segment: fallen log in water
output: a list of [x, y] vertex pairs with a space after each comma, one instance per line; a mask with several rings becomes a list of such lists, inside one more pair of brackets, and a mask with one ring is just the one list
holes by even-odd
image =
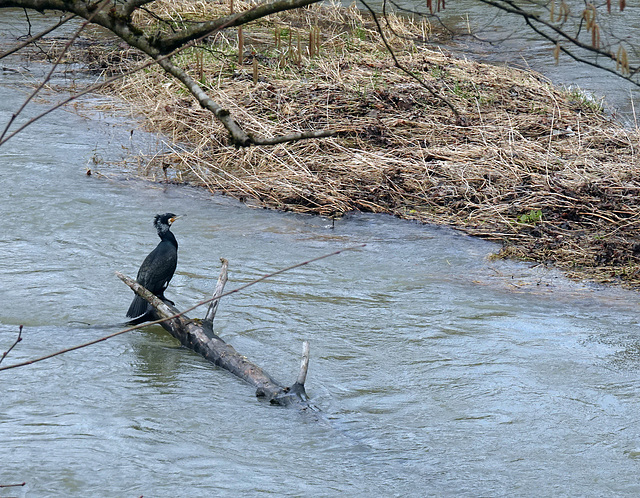
[[221, 259], [223, 264], [214, 295], [204, 320], [200, 321], [191, 319], [168, 303], [163, 301], [129, 277], [116, 271], [116, 275], [138, 295], [145, 299], [154, 307], [157, 319], [161, 320], [160, 325], [185, 346], [202, 355], [205, 359], [230, 372], [256, 388], [256, 396], [263, 398], [274, 404], [283, 405], [295, 404], [302, 409], [314, 408], [309, 404], [304, 386], [309, 360], [309, 349], [308, 342], [304, 341], [301, 368], [296, 381], [293, 385], [287, 386], [275, 380], [260, 367], [238, 352], [214, 333], [212, 324], [216, 309], [227, 278], [227, 260]]

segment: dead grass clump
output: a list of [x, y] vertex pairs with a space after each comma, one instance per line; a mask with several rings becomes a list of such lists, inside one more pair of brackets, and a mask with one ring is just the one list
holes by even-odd
[[[243, 57], [238, 58], [237, 29], [217, 33], [202, 47], [184, 52], [179, 60], [216, 101], [227, 108], [249, 133], [268, 137], [291, 132], [330, 128], [341, 131], [340, 137], [239, 150], [226, 145], [226, 131], [177, 84], [155, 68], [134, 74], [114, 91], [133, 103], [137, 111], [146, 115], [148, 128], [165, 133], [173, 143], [173, 152], [150, 160], [143, 173], [163, 177], [168, 167], [177, 181], [188, 182], [272, 208], [332, 216], [355, 210], [388, 213], [404, 218], [454, 225], [472, 234], [504, 242], [503, 256], [553, 263], [575, 277], [640, 285], [640, 241], [638, 237], [640, 173], [635, 150], [639, 136], [607, 120], [600, 107], [584, 96], [555, 88], [537, 74], [458, 59], [415, 42], [433, 36], [428, 26], [397, 18], [390, 19], [395, 33], [387, 32], [401, 64], [434, 88], [439, 95], [449, 100], [466, 120], [464, 127], [456, 122], [447, 106], [395, 67], [368, 18], [356, 10], [318, 5], [287, 13], [244, 27]], [[175, 16], [172, 2], [160, 1], [150, 4], [168, 17]], [[209, 12], [181, 13], [183, 19]], [[250, 5], [236, 2], [237, 11]], [[150, 19], [148, 29], [159, 29]], [[312, 41], [319, 32], [319, 45]]]

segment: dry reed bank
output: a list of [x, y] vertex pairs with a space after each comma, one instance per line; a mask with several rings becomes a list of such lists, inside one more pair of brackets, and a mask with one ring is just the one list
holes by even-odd
[[[335, 217], [354, 210], [393, 214], [402, 218], [452, 225], [478, 236], [503, 242], [502, 256], [555, 264], [573, 277], [640, 287], [640, 224], [638, 134], [608, 120], [598, 105], [579, 93], [556, 88], [538, 74], [458, 59], [423, 42], [433, 37], [428, 24], [390, 18], [382, 24], [400, 63], [446, 98], [465, 119], [461, 123], [442, 100], [431, 95], [420, 83], [396, 68], [371, 19], [354, 9], [318, 5], [296, 12], [283, 14], [243, 27], [243, 59], [238, 58], [238, 29], [226, 30], [211, 37], [202, 47], [184, 52], [178, 59], [217, 102], [228, 108], [249, 133], [267, 137], [298, 131], [329, 128], [340, 130], [338, 137], [239, 150], [227, 145], [227, 132], [178, 85], [155, 68], [139, 72], [110, 88], [145, 116], [148, 129], [166, 134], [173, 142], [173, 153], [149, 158], [142, 174], [157, 178], [196, 184], [266, 207]], [[226, 14], [229, 4], [197, 3], [177, 11], [174, 2], [160, 1], [152, 4], [157, 15], [182, 21], [203, 17], [214, 5]], [[250, 7], [236, 1], [236, 10]]]

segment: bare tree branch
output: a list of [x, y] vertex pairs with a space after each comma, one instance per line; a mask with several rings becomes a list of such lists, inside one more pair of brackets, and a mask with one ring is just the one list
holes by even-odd
[[19, 325], [19, 329], [18, 336], [14, 343], [12, 345], [8, 350], [4, 352], [0, 358], [0, 363], [3, 363], [2, 362], [5, 358], [18, 343], [22, 341], [22, 336], [21, 338], [23, 327], [23, 325]]
[[23, 483], [11, 484], [0, 484], [0, 488], [17, 487], [21, 487], [26, 485], [26, 482], [21, 482]]
[[18, 117], [28, 104], [50, 80], [58, 65], [66, 53], [85, 27], [91, 22], [95, 14], [96, 14], [102, 10], [110, 0], [103, 0], [98, 6], [97, 10], [81, 25], [67, 42], [64, 48], [51, 68], [49, 72], [32, 93], [27, 98], [20, 108], [12, 115], [7, 124], [0, 137], [0, 143], [2, 143], [4, 137], [15, 120]]
[[296, 384], [304, 385], [306, 380], [308, 370], [310, 353], [309, 345], [309, 341], [303, 341], [303, 352], [302, 356], [300, 370], [296, 382]]
[[166, 72], [174, 76], [185, 85], [190, 92], [198, 101], [202, 107], [211, 111], [225, 127], [230, 134], [234, 145], [238, 147], [245, 147], [251, 144], [252, 140], [233, 118], [228, 110], [224, 108], [211, 99], [195, 80], [188, 75], [185, 71], [175, 65], [167, 58], [160, 58], [156, 61]]
[[[505, 12], [522, 17], [528, 26], [536, 33], [544, 39], [549, 41], [558, 46], [559, 50], [578, 62], [612, 73], [640, 87], [640, 83], [632, 77], [639, 71], [640, 67], [632, 66], [628, 67], [629, 74], [623, 74], [622, 72], [580, 56], [568, 47], [575, 47], [618, 64], [620, 63], [616, 54], [611, 50], [598, 47], [580, 40], [578, 36], [582, 27], [582, 17], [578, 23], [578, 30], [575, 36], [570, 35], [566, 30], [532, 12], [526, 10], [511, 0], [477, 0], [487, 5], [490, 5]], [[544, 31], [541, 26], [545, 27], [555, 33], [556, 37]], [[566, 46], [560, 42], [565, 41]], [[560, 23], [561, 27], [565, 23]]]
[[209, 331], [213, 331], [213, 321], [215, 317], [220, 300], [222, 294], [228, 278], [228, 260], [224, 258], [220, 258], [222, 265], [220, 274], [214, 291], [213, 298], [215, 298], [209, 305], [208, 309], [202, 324], [205, 329]]
[[463, 123], [464, 119], [450, 101], [438, 93], [434, 88], [412, 72], [406, 68], [399, 62], [384, 33], [381, 26], [376, 13], [369, 4], [362, 0], [360, 0], [370, 13], [376, 25], [377, 29], [386, 48], [394, 61], [395, 66], [420, 84], [424, 88], [435, 98], [443, 102], [449, 107], [459, 123]]
[[153, 2], [155, 0], [127, 0], [124, 4], [121, 9], [121, 14], [125, 17], [130, 17], [133, 12], [137, 9], [143, 6]]
[[[131, 46], [140, 50], [152, 58], [169, 74], [181, 81], [198, 101], [202, 107], [211, 111], [229, 132], [233, 144], [237, 147], [246, 147], [252, 145], [270, 145], [292, 141], [331, 136], [336, 132], [332, 130], [325, 130], [296, 133], [270, 139], [250, 137], [233, 118], [229, 111], [211, 99], [198, 83], [182, 69], [171, 62], [170, 57], [202, 40], [217, 30], [230, 26], [237, 26], [283, 10], [298, 8], [318, 2], [320, 0], [277, 0], [273, 2], [258, 5], [244, 12], [220, 18], [211, 22], [198, 23], [173, 35], [166, 35], [162, 37], [149, 37], [131, 23], [130, 16], [116, 15], [113, 9], [102, 9], [102, 3], [97, 7], [84, 1], [78, 0], [67, 3], [62, 0], [0, 0], [0, 8], [11, 5], [27, 8], [72, 10], [77, 15], [102, 26], [111, 31]], [[37, 119], [60, 107], [58, 105], [33, 119], [9, 135], [5, 135], [16, 117], [11, 119], [0, 139], [0, 145]], [[104, 86], [105, 82], [78, 93], [64, 101], [61, 105], [89, 92]], [[138, 0], [132, 0], [128, 8], [135, 8], [145, 4]], [[149, 65], [142, 65], [138, 70]], [[109, 78], [108, 82], [115, 81]], [[34, 93], [25, 104], [33, 97]]]
[[[640, 68], [638, 67], [629, 67], [630, 75], [626, 75], [613, 69], [579, 56], [574, 53], [563, 45], [559, 44], [559, 49], [564, 53], [576, 61], [605, 71], [613, 74], [623, 79], [628, 81], [636, 86], [640, 86], [640, 82], [636, 81], [632, 77]], [[530, 28], [544, 38], [554, 43], [558, 42], [545, 33], [534, 25], [529, 18], [525, 18], [525, 21]], [[600, 55], [604, 55], [607, 59], [617, 62], [615, 55], [611, 53], [606, 53], [588, 46], [587, 50]], [[581, 48], [585, 48], [583, 44], [575, 43], [575, 45]], [[572, 38], [566, 37], [571, 43], [573, 43]]]
[[79, 98], [82, 96], [95, 91], [116, 81], [123, 78], [128, 75], [145, 68], [156, 64], [156, 60], [151, 60], [137, 67], [131, 71], [110, 77], [102, 82], [87, 87], [83, 90], [76, 93], [48, 108], [48, 109], [32, 118], [7, 135], [0, 139], [0, 146], [22, 131], [30, 125], [54, 111]]
[[58, 28], [71, 19], [75, 17], [75, 14], [68, 14], [59, 20], [59, 22], [46, 29], [38, 34], [31, 37], [23, 42], [4, 52], [0, 54], [0, 60], [16, 52], [40, 39], [44, 36]]
[[[94, 3], [84, 0], [0, 0], [0, 7], [15, 6], [41, 10], [47, 8], [66, 10], [108, 29], [131, 46], [140, 50], [158, 63], [166, 73], [179, 80], [196, 99], [202, 107], [212, 112], [229, 133], [231, 143], [237, 147], [245, 147], [253, 145], [273, 145], [288, 142], [334, 136], [341, 132], [331, 129], [302, 131], [269, 138], [250, 135], [234, 118], [229, 111], [212, 99], [198, 82], [174, 62], [171, 57], [223, 28], [242, 25], [275, 13], [310, 5], [320, 0], [275, 0], [257, 5], [245, 11], [202, 22], [195, 22], [173, 33], [148, 35], [132, 22], [132, 13], [151, 2], [147, 0], [129, 0], [119, 3], [115, 0], [105, 0], [101, 3]], [[639, 86], [633, 77], [639, 69], [625, 64], [622, 72], [581, 56], [572, 49], [583, 50], [619, 64], [619, 54], [614, 54], [612, 50], [582, 41], [577, 36], [572, 36], [565, 28], [566, 19], [547, 21], [533, 11], [534, 7], [539, 8], [546, 4], [533, 4], [529, 10], [512, 0], [479, 0], [484, 4], [492, 6], [510, 14], [522, 17], [530, 28], [543, 38], [556, 44], [557, 49], [578, 61], [611, 72]], [[444, 103], [454, 115], [458, 123], [464, 124], [464, 118], [441, 91], [401, 64], [391, 47], [377, 14], [367, 2], [363, 1], [363, 5], [370, 13], [383, 43], [393, 60], [396, 67], [421, 85], [433, 97]], [[0, 144], [16, 134], [7, 135], [9, 128], [15, 121], [13, 117], [0, 137]], [[387, 5], [385, 0], [383, 15], [386, 14]], [[580, 19], [576, 17], [580, 29]], [[102, 9], [105, 4], [111, 7]], [[79, 92], [78, 96], [87, 92]]]
[[198, 24], [183, 30], [175, 34], [164, 36], [161, 41], [157, 42], [163, 53], [169, 52], [189, 41], [197, 38], [200, 39], [215, 31], [219, 30], [226, 27], [233, 27], [240, 26], [264, 17], [280, 12], [304, 7], [322, 1], [320, 0], [277, 0], [260, 4], [246, 11], [234, 14], [211, 21]]

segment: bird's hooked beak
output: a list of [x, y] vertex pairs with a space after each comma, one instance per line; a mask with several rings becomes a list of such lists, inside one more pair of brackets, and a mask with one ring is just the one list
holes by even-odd
[[176, 215], [168, 220], [170, 225], [174, 223], [177, 219], [185, 217], [187, 215]]

